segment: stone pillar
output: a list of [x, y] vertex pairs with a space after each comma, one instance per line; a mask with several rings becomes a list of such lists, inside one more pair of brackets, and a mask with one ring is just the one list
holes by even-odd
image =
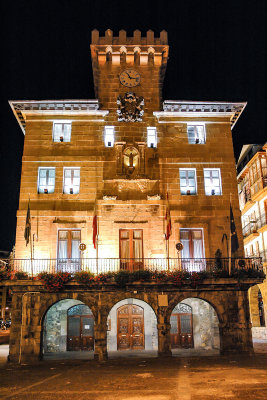
[[[249, 308], [247, 291], [239, 291], [235, 293], [236, 297], [237, 306], [237, 310], [233, 309], [231, 313], [230, 311], [227, 316], [227, 321], [219, 325], [220, 329], [221, 347], [221, 354], [236, 353], [244, 353], [253, 354], [253, 345], [252, 338], [251, 325], [249, 315]], [[234, 299], [234, 292], [232, 298]]]
[[22, 295], [14, 296], [12, 306], [13, 310], [12, 315], [12, 325], [10, 341], [10, 348], [9, 359], [11, 362], [22, 363], [28, 362], [32, 363], [40, 360], [41, 330], [39, 310], [40, 310], [40, 293], [31, 292], [27, 292]]
[[159, 323], [158, 325], [157, 323], [158, 333], [158, 356], [161, 357], [167, 357], [172, 356], [171, 348], [171, 344], [170, 329], [171, 325], [168, 323]]
[[108, 356], [107, 351], [107, 327], [106, 323], [101, 322], [103, 323], [95, 323], [94, 332], [95, 341], [94, 356], [95, 360], [100, 361], [102, 361], [107, 360]]

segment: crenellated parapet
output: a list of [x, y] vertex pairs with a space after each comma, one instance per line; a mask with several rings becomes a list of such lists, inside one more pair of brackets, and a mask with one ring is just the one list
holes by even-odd
[[93, 61], [98, 63], [100, 65], [107, 63], [114, 65], [126, 64], [131, 65], [163, 65], [167, 63], [169, 46], [168, 45], [167, 31], [161, 31], [159, 37], [155, 37], [153, 30], [148, 30], [146, 36], [141, 37], [141, 31], [137, 30], [133, 31], [133, 36], [129, 37], [124, 29], [119, 31], [119, 36], [115, 37], [113, 35], [113, 31], [109, 29], [105, 31], [105, 36], [99, 36], [99, 31], [95, 29], [92, 32], [92, 40], [91, 49]]

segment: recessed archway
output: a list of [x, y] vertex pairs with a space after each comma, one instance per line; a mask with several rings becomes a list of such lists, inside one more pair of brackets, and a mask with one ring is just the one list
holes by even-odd
[[108, 316], [107, 347], [108, 351], [139, 350], [158, 350], [158, 341], [157, 320], [155, 312], [149, 304], [141, 300], [133, 298], [128, 298], [116, 303], [111, 309]]
[[172, 349], [187, 349], [192, 348], [198, 350], [220, 350], [219, 320], [215, 310], [208, 302], [198, 298], [187, 298], [176, 305], [172, 311], [170, 320], [171, 328], [171, 337]]
[[[65, 353], [64, 358], [69, 358], [73, 352], [78, 352], [83, 350], [92, 351], [94, 347], [94, 339], [93, 335], [94, 325], [94, 321], [92, 312], [88, 306], [78, 300], [70, 299], [64, 299], [53, 304], [47, 311], [43, 321], [43, 339], [42, 352], [44, 356], [57, 355]], [[78, 358], [78, 355], [74, 355], [73, 358]]]

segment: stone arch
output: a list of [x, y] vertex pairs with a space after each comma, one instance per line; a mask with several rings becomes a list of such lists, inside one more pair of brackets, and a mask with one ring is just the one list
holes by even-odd
[[223, 304], [222, 303], [220, 298], [216, 299], [218, 303], [216, 303], [211, 299], [209, 293], [202, 293], [200, 294], [192, 292], [190, 293], [180, 293], [174, 296], [170, 299], [169, 300], [169, 305], [166, 311], [166, 315], [169, 321], [169, 319], [173, 309], [178, 303], [186, 301], [187, 298], [197, 298], [206, 302], [214, 309], [218, 318], [220, 324], [226, 322], [225, 320], [224, 311], [225, 313], [225, 308]]
[[[189, 347], [193, 347], [196, 349], [204, 349], [209, 350], [213, 349], [218, 350], [221, 348], [222, 333], [221, 328], [221, 323], [223, 319], [223, 314], [219, 315], [216, 307], [205, 294], [201, 296], [196, 293], [187, 293], [189, 294], [174, 296], [170, 301], [166, 317], [171, 327], [171, 340], [174, 344], [174, 334], [172, 334], [173, 327], [172, 324], [175, 323], [175, 318], [171, 318], [172, 315], [177, 315], [177, 325], [178, 323], [178, 317], [179, 311], [177, 310], [177, 306], [182, 303], [192, 308], [192, 313], [191, 326], [192, 332], [188, 335], [189, 339], [185, 335], [186, 338], [183, 343], [178, 343], [178, 347], [182, 346]], [[182, 334], [178, 331], [180, 327], [177, 326], [177, 335]]]
[[83, 301], [78, 299], [68, 298], [64, 298], [62, 299], [58, 299], [58, 301], [53, 301], [51, 305], [47, 308], [42, 318], [41, 341], [40, 351], [42, 355], [46, 353], [56, 353], [63, 352], [67, 351], [67, 328], [68, 310], [77, 305], [84, 305], [88, 307], [90, 311], [89, 313], [94, 316], [92, 309]]
[[121, 307], [125, 305], [135, 305], [143, 308], [144, 312], [144, 350], [158, 350], [158, 342], [157, 319], [157, 315], [154, 309], [148, 302], [138, 298], [134, 297], [129, 297], [123, 296], [123, 298], [115, 303], [110, 309], [108, 316], [107, 323], [108, 327], [107, 336], [107, 347], [108, 351], [117, 351], [117, 332], [118, 334], [117, 325], [117, 310]]

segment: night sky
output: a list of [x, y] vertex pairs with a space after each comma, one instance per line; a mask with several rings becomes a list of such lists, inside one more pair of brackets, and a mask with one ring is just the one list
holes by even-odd
[[2, 49], [1, 112], [1, 151], [0, 155], [2, 183], [0, 193], [0, 250], [11, 250], [15, 240], [16, 210], [18, 206], [21, 162], [24, 136], [8, 104], [8, 100], [95, 99], [90, 54], [91, 31], [96, 28], [102, 36], [107, 28], [112, 29], [114, 36], [118, 36], [118, 30], [125, 29], [130, 37], [135, 29], [140, 29], [144, 37], [147, 30], [153, 29], [157, 38], [161, 30], [165, 29], [168, 33], [170, 52], [163, 93], [163, 100], [243, 101], [247, 101], [248, 105], [233, 131], [234, 149], [237, 158], [243, 144], [252, 143], [262, 143], [266, 141], [267, 111], [266, 96], [267, 90], [266, 67], [267, 32], [266, 28], [267, 0], [200, 1], [196, 0], [170, 1], [135, 1], [45, 0], [13, 0], [12, 2], [2, 1]]

